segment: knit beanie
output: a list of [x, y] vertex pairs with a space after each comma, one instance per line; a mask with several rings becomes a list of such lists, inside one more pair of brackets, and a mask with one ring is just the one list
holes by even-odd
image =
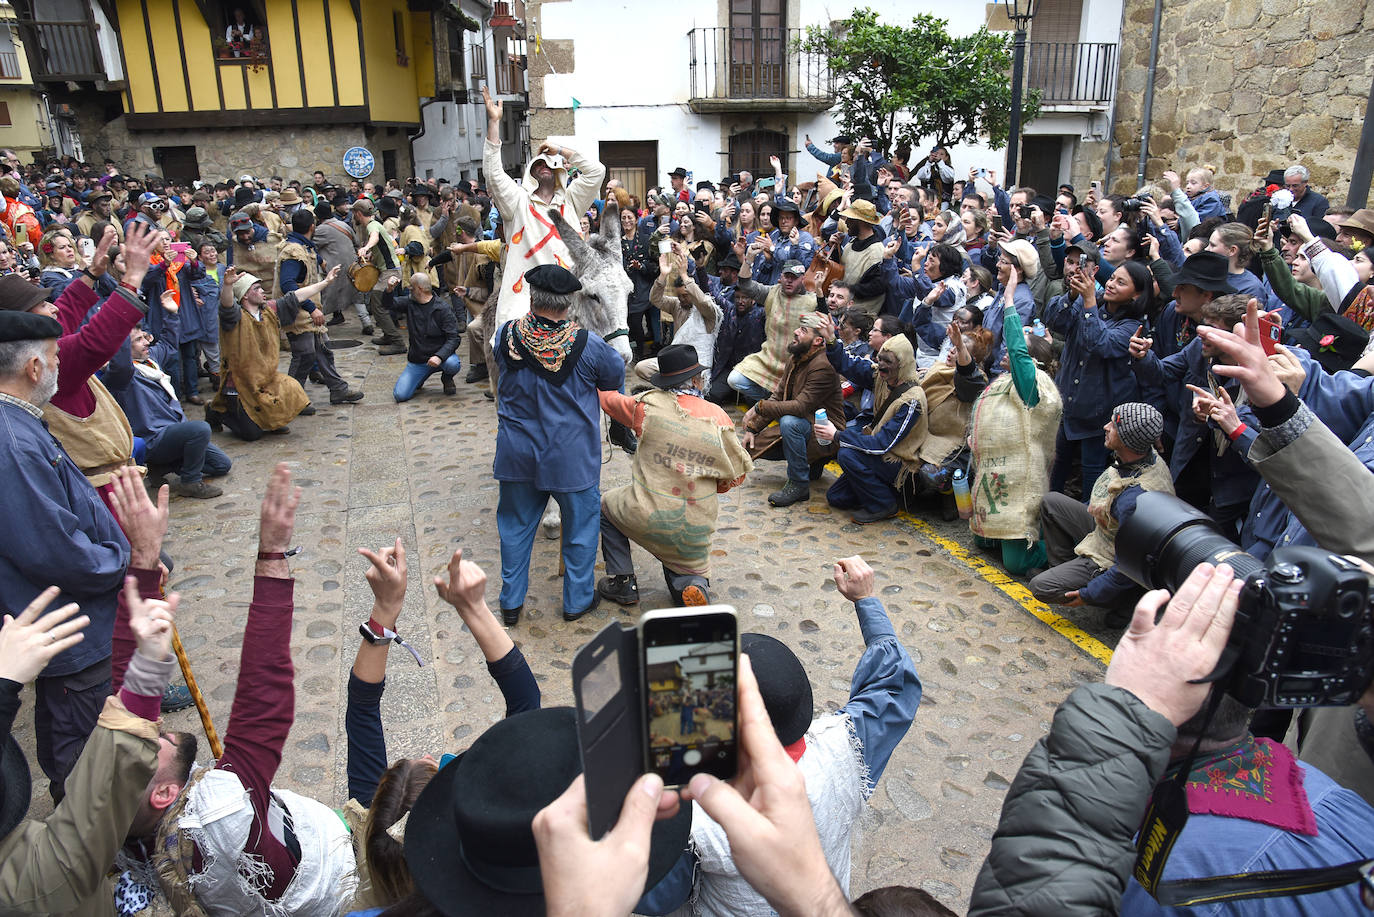
[[1148, 454], [1163, 432], [1163, 419], [1161, 413], [1151, 405], [1138, 402], [1129, 402], [1118, 406], [1113, 410], [1112, 419], [1121, 442], [1128, 449], [1139, 454]]

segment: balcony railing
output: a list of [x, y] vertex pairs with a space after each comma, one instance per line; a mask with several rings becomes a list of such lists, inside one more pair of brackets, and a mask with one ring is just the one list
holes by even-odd
[[18, 53], [14, 51], [0, 51], [0, 79], [21, 79], [22, 73], [19, 62]]
[[24, 40], [35, 81], [57, 81], [88, 82], [107, 79], [97, 41], [96, 26], [93, 22], [29, 20], [20, 20], [14, 22]]
[[797, 50], [796, 45], [802, 37], [801, 29], [708, 27], [689, 31], [691, 91], [690, 100], [695, 111], [730, 108], [763, 108], [824, 110], [833, 103], [833, 80], [823, 56]]
[[1117, 63], [1118, 46], [1112, 43], [1028, 42], [1025, 88], [1041, 90], [1042, 105], [1066, 105], [1101, 106], [1112, 101]]
[[495, 84], [497, 94], [502, 95], [523, 94], [526, 90], [523, 57], [515, 56], [504, 58], [498, 54], [495, 66]]

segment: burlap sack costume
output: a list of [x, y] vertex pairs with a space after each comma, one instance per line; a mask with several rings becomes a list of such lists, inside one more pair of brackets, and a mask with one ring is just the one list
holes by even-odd
[[925, 393], [928, 430], [919, 452], [919, 460], [941, 467], [963, 447], [973, 405], [956, 398], [954, 386], [955, 368], [941, 363], [927, 371], [920, 383]]
[[1106, 525], [1099, 521], [1097, 527], [1075, 546], [1075, 554], [1094, 560], [1104, 571], [1115, 564], [1115, 537], [1120, 523], [1109, 511], [1119, 494], [1129, 487], [1138, 485], [1144, 490], [1174, 494], [1173, 482], [1167, 463], [1156, 454], [1154, 463], [1129, 475], [1123, 475], [1116, 464], [1110, 465], [1097, 479], [1091, 493], [1088, 507], [1099, 519], [1106, 518]]
[[695, 415], [682, 407], [674, 393], [656, 388], [635, 398], [645, 406], [644, 425], [633, 463], [632, 483], [604, 494], [601, 511], [620, 531], [652, 553], [664, 566], [676, 573], [709, 576], [710, 544], [716, 526], [719, 493], [753, 469], [752, 462], [736, 436], [733, 423], [718, 407], [701, 401], [707, 411]]
[[128, 419], [116, 400], [99, 379], [91, 377], [87, 383], [95, 399], [95, 409], [88, 417], [82, 418], [66, 413], [50, 403], [44, 406], [43, 419], [52, 435], [56, 438], [93, 487], [100, 487], [112, 480], [114, 472], [119, 468], [133, 463], [133, 434]]
[[917, 413], [916, 420], [907, 433], [891, 445], [882, 460], [902, 465], [893, 486], [900, 489], [908, 477], [919, 470], [921, 462], [919, 454], [928, 436], [930, 419], [927, 403], [927, 394], [918, 381], [919, 376], [914, 351], [906, 335], [896, 335], [883, 344], [879, 352], [894, 355], [897, 360], [895, 379], [899, 391], [890, 390], [880, 374], [875, 371], [874, 401], [876, 418], [867, 432], [880, 430], [890, 422], [902, 406], [910, 405]]
[[973, 405], [970, 437], [974, 462], [972, 486], [973, 507], [970, 528], [974, 534], [991, 539], [1022, 540], [1032, 544], [1040, 539], [1040, 509], [1048, 484], [1048, 474], [1062, 412], [1062, 402], [1057, 386], [1043, 370], [1036, 369], [1039, 402], [1034, 408], [1028, 408], [1018, 395], [1010, 372], [996, 378]]
[[252, 421], [263, 430], [274, 430], [286, 425], [310, 403], [299, 382], [278, 370], [280, 324], [275, 310], [264, 307], [258, 321], [241, 305], [241, 320], [231, 329], [221, 326], [220, 339], [223, 372], [221, 388], [210, 407], [215, 411], [230, 413], [233, 409], [225, 393], [230, 384], [236, 389], [240, 405]]

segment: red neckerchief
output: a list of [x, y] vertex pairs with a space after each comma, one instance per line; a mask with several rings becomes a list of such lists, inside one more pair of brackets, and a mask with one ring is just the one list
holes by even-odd
[[788, 755], [794, 763], [798, 762], [806, 750], [806, 741], [804, 735], [802, 738], [784, 748]]
[[1188, 809], [1192, 813], [1244, 819], [1303, 835], [1314, 836], [1318, 834], [1316, 822], [1302, 782], [1305, 775], [1286, 746], [1268, 739], [1253, 737], [1195, 764], [1191, 771], [1187, 786]]

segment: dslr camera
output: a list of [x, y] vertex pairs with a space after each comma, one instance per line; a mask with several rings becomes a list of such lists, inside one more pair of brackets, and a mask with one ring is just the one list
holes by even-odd
[[1312, 546], [1277, 547], [1264, 563], [1228, 540], [1213, 520], [1172, 495], [1152, 492], [1140, 496], [1134, 514], [1121, 526], [1116, 539], [1117, 561], [1124, 573], [1147, 589], [1164, 588], [1176, 591], [1198, 563], [1229, 564], [1243, 583], [1234, 628], [1216, 670], [1206, 680], [1216, 683], [1247, 707], [1298, 708], [1355, 704], [1374, 679], [1374, 616], [1370, 578], [1354, 561]]
[[1122, 208], [1124, 213], [1133, 213], [1140, 212], [1146, 204], [1153, 201], [1153, 197], [1148, 191], [1141, 191], [1122, 202]]

